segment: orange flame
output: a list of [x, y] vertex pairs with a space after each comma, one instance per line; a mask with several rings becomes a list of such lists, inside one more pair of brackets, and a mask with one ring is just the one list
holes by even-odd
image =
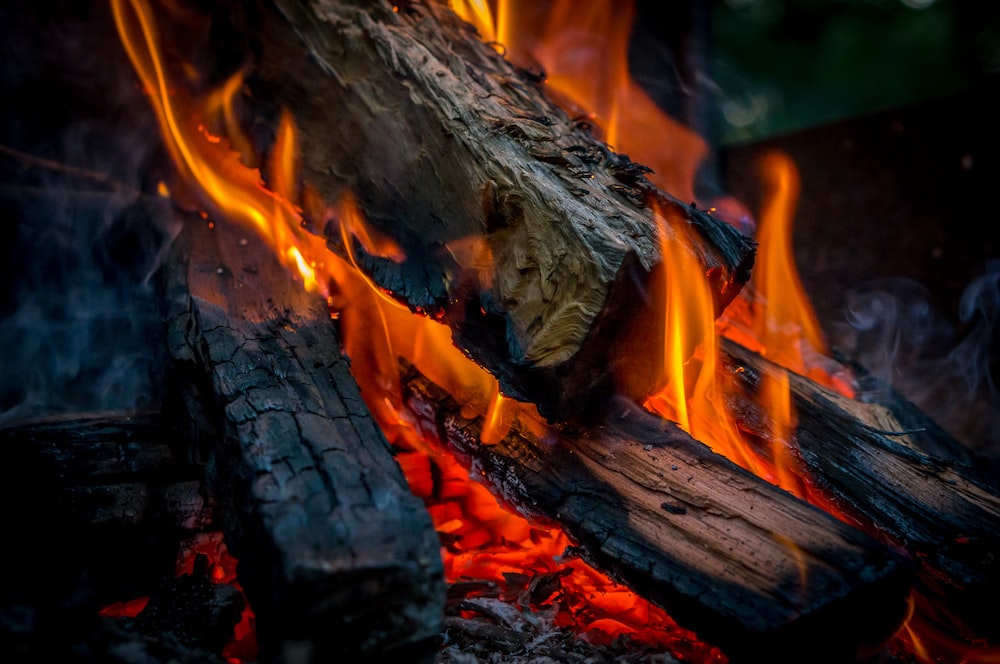
[[908, 612], [897, 638], [916, 659], [921, 664], [938, 664], [945, 662], [956, 664], [1000, 664], [1000, 646], [992, 644], [980, 639], [966, 639], [959, 635], [968, 632], [965, 626], [953, 624], [949, 617], [939, 612], [927, 598], [916, 592], [912, 592], [908, 599]]
[[[170, 93], [171, 87], [160, 53], [153, 12], [145, 0], [112, 0], [111, 6], [120, 37], [149, 97], [157, 118], [166, 147], [184, 181], [195, 185], [203, 203], [235, 222], [245, 224], [263, 237], [290, 269], [296, 272], [310, 291], [320, 290], [320, 285], [315, 274], [315, 261], [326, 253], [325, 241], [302, 230], [300, 211], [290, 201], [264, 187], [258, 170], [245, 167], [240, 161], [241, 155], [231, 149], [227, 142], [208, 132], [193, 104]], [[214, 96], [210, 96], [205, 105], [223, 109], [230, 108], [233, 96], [243, 80], [235, 76]], [[225, 113], [227, 123], [235, 126], [234, 113], [228, 109]], [[245, 143], [245, 138], [236, 131], [237, 142]], [[279, 160], [288, 159], [288, 155], [278, 155]]]
[[739, 298], [720, 319], [725, 336], [791, 370], [850, 397], [854, 395], [846, 372], [833, 366], [824, 334], [796, 269], [792, 238], [793, 220], [800, 188], [798, 171], [790, 157], [782, 152], [772, 151], [763, 156], [757, 164], [765, 194], [763, 208], [760, 213], [757, 235], [759, 243], [756, 265], [750, 284], [741, 293]]
[[[429, 316], [415, 315], [379, 288], [358, 269], [352, 238], [370, 253], [402, 261], [402, 250], [367, 226], [353, 198], [348, 196], [331, 209], [306, 186], [301, 193], [312, 215], [338, 224], [345, 256], [324, 250], [319, 238], [303, 230], [298, 198], [296, 130], [289, 114], [282, 115], [268, 171], [270, 189], [265, 187], [258, 171], [242, 162], [245, 145], [231, 108], [241, 80], [237, 74], [201, 106], [220, 113], [225, 139], [203, 130], [192, 103], [171, 91], [158, 48], [152, 12], [144, 0], [111, 0], [119, 32], [156, 112], [165, 141], [183, 182], [201, 196], [201, 203], [262, 235], [308, 288], [325, 293], [341, 329], [345, 348], [369, 408], [390, 441], [400, 450], [399, 460], [415, 494], [426, 499], [435, 526], [446, 543], [443, 553], [448, 580], [470, 577], [506, 583], [510, 575], [558, 574], [561, 578], [559, 597], [541, 598], [559, 603], [558, 624], [574, 627], [598, 640], [627, 634], [651, 644], [681, 643], [705, 651], [701, 661], [725, 661], [717, 650], [700, 644], [659, 609], [576, 558], [562, 559], [571, 542], [561, 530], [536, 526], [500, 505], [494, 497], [433, 440], [437, 432], [424, 431], [409, 417], [401, 399], [398, 358], [404, 358], [461, 402], [470, 415], [484, 416], [483, 443], [499, 441], [514, 424], [544, 435], [544, 426], [533, 408], [501, 397], [496, 380], [454, 345], [448, 328]], [[473, 240], [450, 248], [481, 260], [484, 248]]]
[[[705, 272], [696, 258], [685, 250], [686, 242], [667, 241], [673, 232], [682, 237], [687, 232], [683, 220], [678, 220], [668, 232], [667, 221], [659, 210], [654, 210], [654, 220], [658, 227], [661, 246], [665, 296], [662, 326], [664, 343], [663, 388], [645, 401], [644, 407], [673, 421], [695, 438], [709, 445], [714, 450], [761, 477], [791, 491], [798, 490], [798, 478], [780, 470], [787, 465], [764, 461], [746, 445], [738, 428], [724, 401], [725, 385], [719, 370], [719, 336], [716, 329], [714, 302], [708, 278], [696, 278]], [[693, 357], [690, 349], [697, 346]]]
[[685, 201], [693, 201], [695, 174], [710, 152], [703, 137], [661, 111], [654, 100], [631, 76], [628, 66], [628, 45], [634, 17], [634, 4], [605, 0], [593, 0], [583, 3], [572, 0], [557, 0], [547, 3], [534, 3], [500, 0], [489, 7], [484, 0], [452, 0], [452, 6], [456, 13], [474, 25], [485, 40], [502, 43], [509, 58], [523, 66], [541, 66], [546, 75], [546, 84], [553, 96], [561, 101], [570, 114], [588, 117], [602, 130], [607, 143], [654, 171], [649, 178], [663, 189]]

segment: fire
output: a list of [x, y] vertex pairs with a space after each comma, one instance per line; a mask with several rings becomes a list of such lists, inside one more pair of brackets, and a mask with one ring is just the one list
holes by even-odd
[[[722, 400], [723, 392], [718, 382], [718, 337], [715, 326], [714, 304], [708, 280], [690, 277], [702, 273], [701, 264], [684, 249], [684, 243], [668, 241], [667, 221], [657, 209], [653, 215], [658, 227], [664, 267], [664, 306], [662, 328], [664, 347], [662, 372], [664, 388], [646, 400], [644, 407], [673, 421], [697, 439], [707, 442], [718, 452], [760, 474], [763, 469], [743, 445], [736, 425]], [[690, 349], [697, 345], [696, 358], [690, 358]], [[681, 224], [674, 224], [680, 233], [684, 232]]]
[[[442, 541], [447, 580], [476, 579], [495, 583], [508, 594], [522, 591], [515, 579], [549, 576], [559, 581], [552, 593], [531, 599], [532, 606], [557, 605], [556, 622], [601, 640], [624, 634], [666, 648], [682, 643], [699, 650], [693, 658], [706, 662], [726, 661], [722, 654], [679, 629], [664, 612], [566, 552], [572, 544], [562, 530], [535, 525], [503, 507], [409, 414], [401, 395], [399, 357], [413, 365], [484, 421], [482, 443], [497, 442], [515, 425], [544, 436], [544, 425], [532, 407], [502, 397], [496, 381], [452, 343], [450, 331], [432, 316], [415, 314], [384, 292], [357, 268], [354, 241], [371, 254], [402, 261], [401, 248], [369, 227], [350, 195], [332, 205], [299, 181], [296, 129], [289, 113], [281, 116], [269, 163], [262, 170], [233, 110], [243, 79], [238, 72], [200, 101], [175, 88], [163, 61], [152, 10], [145, 0], [110, 0], [123, 43], [153, 107], [181, 182], [160, 187], [160, 194], [223, 218], [260, 234], [308, 290], [326, 295], [369, 408], [393, 446], [414, 493], [424, 499]], [[758, 351], [794, 370], [841, 386], [813, 363], [826, 349], [790, 259], [790, 226], [798, 184], [793, 165], [777, 157], [770, 163], [771, 205], [761, 214], [761, 262], [751, 285], [754, 296], [733, 308], [749, 317], [738, 320], [730, 316], [717, 323], [707, 280], [692, 279], [701, 268], [674, 243], [662, 241], [665, 265], [663, 328], [663, 388], [647, 400], [645, 406], [675, 421], [695, 437], [769, 480], [803, 496], [804, 478], [782, 444], [765, 460], [749, 449], [721, 399], [726, 389], [719, 367], [719, 343], [724, 334], [746, 334]], [[684, 200], [694, 200], [694, 176], [709, 151], [703, 139], [666, 116], [628, 74], [626, 48], [633, 12], [609, 1], [581, 4], [559, 0], [544, 21], [536, 21], [526, 4], [503, 3], [495, 9], [482, 0], [454, 2], [457, 12], [478, 26], [485, 39], [503, 44], [512, 58], [523, 57], [544, 67], [554, 93], [600, 126], [611, 144], [654, 169], [654, 182]], [[789, 441], [795, 428], [788, 383], [779, 376], [764, 392], [774, 417], [774, 441]], [[326, 241], [309, 230], [306, 217], [339, 226], [343, 255], [327, 250]], [[652, 219], [663, 238], [681, 227], [656, 210]], [[483, 245], [471, 238], [448, 249], [482, 258]]]
[[[399, 460], [414, 492], [426, 500], [435, 526], [446, 543], [443, 550], [447, 579], [476, 578], [510, 586], [510, 579], [550, 574], [561, 581], [551, 593], [534, 601], [557, 603], [556, 625], [573, 627], [599, 641], [627, 634], [663, 648], [680, 643], [702, 651], [701, 661], [725, 661], [720, 653], [679, 628], [665, 613], [577, 558], [564, 556], [571, 543], [560, 529], [539, 527], [499, 505], [495, 497], [435, 441], [435, 432], [423, 431], [406, 413], [401, 394], [398, 358], [405, 359], [464, 404], [469, 413], [484, 416], [483, 442], [497, 441], [515, 424], [542, 435], [544, 426], [532, 407], [515, 403], [500, 394], [496, 380], [453, 345], [449, 329], [429, 315], [416, 315], [383, 291], [358, 269], [352, 243], [356, 240], [370, 253], [402, 261], [401, 249], [369, 228], [350, 195], [330, 207], [313, 190], [298, 187], [296, 131], [290, 115], [282, 115], [265, 182], [260, 170], [247, 165], [256, 161], [231, 109], [243, 80], [238, 73], [199, 103], [174, 90], [161, 57], [152, 9], [144, 0], [111, 0], [118, 31], [158, 118], [162, 134], [181, 180], [180, 186], [162, 186], [161, 193], [186, 203], [181, 188], [209, 215], [219, 215], [260, 234], [308, 290], [324, 294], [340, 326], [347, 354], [371, 411], [391, 443], [400, 450]], [[328, 251], [323, 240], [303, 227], [303, 207], [315, 218], [339, 225], [344, 256]], [[483, 248], [472, 240], [448, 249], [480, 255]], [[225, 135], [214, 134], [205, 127], [213, 122], [223, 127]]]
[[[828, 371], [820, 362], [828, 354], [823, 336], [794, 267], [790, 238], [798, 187], [797, 171], [789, 158], [775, 155], [762, 167], [769, 202], [760, 219], [760, 251], [748, 294], [730, 308], [734, 313], [719, 317], [715, 311], [708, 283], [691, 277], [701, 271], [695, 260], [676, 248], [679, 243], [666, 241], [668, 224], [674, 233], [684, 234], [683, 225], [664, 219], [661, 210], [654, 210], [653, 222], [658, 226], [665, 266], [662, 389], [645, 401], [645, 407], [678, 423], [686, 432], [747, 469], [803, 498], [808, 496], [804, 476], [788, 452], [794, 420], [786, 381], [768, 386], [765, 397], [774, 422], [774, 443], [769, 460], [751, 451], [722, 400], [726, 378], [719, 372], [719, 338], [726, 336], [782, 365], [850, 395], [849, 383]], [[665, 114], [629, 74], [627, 52], [635, 11], [632, 3], [555, 1], [533, 7], [527, 2], [454, 0], [451, 7], [476, 27], [485, 40], [501, 42], [509, 58], [525, 66], [536, 63], [546, 72], [546, 85], [571, 113], [587, 115], [603, 132], [609, 144], [653, 169], [649, 179], [681, 200], [695, 200], [695, 175], [709, 153], [705, 139]], [[694, 357], [689, 356], [692, 347], [698, 347]]]
[[[154, 15], [150, 6], [142, 0], [112, 0], [111, 5], [116, 25], [124, 46], [154, 109], [164, 142], [183, 181], [188, 184], [196, 183], [197, 204], [236, 222], [246, 225], [265, 239], [287, 266], [296, 272], [311, 292], [322, 289], [315, 273], [315, 263], [327, 253], [324, 240], [302, 229], [301, 211], [287, 199], [264, 186], [259, 170], [247, 168], [241, 161], [242, 155], [230, 146], [249, 146], [249, 142], [238, 129], [232, 109], [233, 98], [242, 84], [242, 76], [234, 75], [221, 90], [207, 98], [200, 106], [173, 91], [159, 47]], [[203, 119], [205, 113], [214, 110], [223, 112], [229, 135], [226, 140], [210, 132]], [[275, 170], [280, 173], [292, 156], [278, 154]], [[206, 143], [219, 149], [204, 149]]]
[[456, 12], [475, 26], [484, 40], [500, 43], [509, 59], [523, 66], [540, 66], [545, 73], [547, 87], [572, 115], [589, 118], [604, 134], [605, 141], [614, 148], [653, 170], [651, 178], [658, 186], [684, 201], [694, 201], [695, 174], [710, 152], [703, 137], [661, 111], [654, 100], [630, 75], [627, 62], [628, 45], [634, 16], [634, 4], [603, 0], [582, 3], [570, 0], [536, 3], [505, 0], [489, 3], [484, 0], [452, 0]]
[[792, 239], [793, 222], [800, 186], [797, 168], [788, 155], [775, 151], [764, 155], [759, 161], [758, 169], [765, 193], [764, 204], [758, 219], [757, 239], [759, 243], [756, 264], [750, 283], [718, 321], [724, 336], [763, 355], [778, 364], [839, 392], [845, 396], [853, 397], [853, 390], [846, 372], [829, 360], [830, 353], [821, 327], [796, 270]]

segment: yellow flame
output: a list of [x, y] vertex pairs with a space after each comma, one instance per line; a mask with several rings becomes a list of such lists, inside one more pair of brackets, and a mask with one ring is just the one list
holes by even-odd
[[459, 17], [473, 25], [483, 40], [487, 42], [498, 42], [498, 35], [492, 9], [488, 0], [452, 0], [451, 7]]
[[664, 387], [644, 402], [646, 408], [676, 422], [685, 431], [742, 466], [762, 474], [764, 469], [744, 445], [737, 427], [723, 400], [724, 386], [720, 384], [718, 376], [719, 343], [715, 328], [714, 302], [709, 281], [700, 262], [686, 248], [689, 242], [677, 240], [687, 232], [682, 219], [671, 225], [658, 210], [654, 210], [654, 217], [660, 239], [664, 280], [663, 332], [664, 354], [662, 370]]

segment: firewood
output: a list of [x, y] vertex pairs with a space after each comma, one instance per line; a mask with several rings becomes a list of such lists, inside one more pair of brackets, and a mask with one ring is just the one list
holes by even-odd
[[102, 412], [55, 415], [9, 426], [0, 431], [0, 440], [8, 452], [20, 458], [25, 469], [30, 469], [35, 481], [53, 483], [62, 522], [81, 529], [119, 530], [124, 537], [128, 528], [141, 525], [166, 531], [180, 529], [195, 533], [212, 525], [212, 505], [202, 480], [203, 470], [186, 459], [185, 440], [163, 422], [157, 413]]
[[911, 567], [888, 546], [729, 462], [667, 421], [656, 418], [621, 399], [609, 420], [599, 427], [558, 431], [555, 440], [541, 440], [527, 427], [513, 429], [496, 445], [480, 445], [481, 418], [468, 418], [448, 395], [413, 370], [404, 378], [409, 409], [490, 486], [501, 501], [542, 522], [560, 524], [591, 563], [633, 588], [639, 595], [665, 608], [678, 623], [723, 650], [731, 661], [798, 662], [807, 651], [810, 661], [849, 662], [885, 642], [900, 625], [911, 580]]
[[0, 482], [0, 500], [5, 528], [17, 545], [11, 547], [2, 572], [0, 604], [32, 603], [59, 612], [69, 607], [92, 606], [95, 611], [103, 605], [147, 594], [164, 578], [173, 574], [180, 541], [213, 525], [213, 504], [202, 479], [204, 469], [187, 459], [187, 439], [155, 413], [111, 412], [53, 414], [28, 421], [12, 423], [0, 430], [0, 443], [5, 451], [5, 467]]
[[[861, 527], [908, 551], [920, 567], [921, 591], [959, 617], [979, 636], [995, 640], [1000, 637], [997, 622], [980, 610], [1000, 592], [1000, 499], [995, 485], [977, 468], [975, 457], [917, 407], [871, 377], [859, 373], [859, 391], [872, 396], [868, 401], [846, 398], [803, 376], [788, 373], [797, 424], [795, 430], [796, 452], [812, 481]], [[758, 355], [732, 342], [725, 343], [729, 363], [741, 369], [731, 373], [739, 379], [728, 396], [740, 423], [750, 434], [763, 435], [767, 420], [755, 395], [763, 377], [785, 371]]]
[[424, 505], [412, 494], [381, 430], [375, 425], [361, 399], [323, 298], [307, 294], [260, 241], [218, 221], [213, 230], [200, 220], [190, 221], [176, 241], [165, 272], [171, 354], [176, 360], [179, 383], [197, 388], [184, 395], [191, 420], [201, 423], [197, 438], [204, 447], [228, 548], [239, 561], [239, 580], [256, 615], [261, 657], [267, 660], [310, 649], [314, 661], [345, 658], [355, 661], [393, 653], [405, 659], [434, 649], [441, 627], [445, 593], [438, 539]]
[[[355, 193], [370, 224], [395, 241], [406, 257], [402, 262], [366, 253], [357, 241], [348, 239], [363, 268], [383, 287], [413, 307], [443, 315], [458, 346], [498, 377], [504, 395], [535, 403], [548, 418], [559, 419], [584, 415], [616, 387], [610, 358], [648, 357], [656, 341], [644, 335], [623, 344], [621, 330], [651, 317], [644, 288], [662, 267], [660, 247], [650, 208], [655, 203], [667, 220], [665, 242], [679, 244], [702, 264], [720, 312], [748, 279], [756, 244], [730, 226], [656, 188], [646, 177], [647, 169], [605, 146], [585, 125], [550, 102], [538, 77], [511, 65], [442, 3], [330, 0], [308, 3], [279, 0], [266, 4], [254, 30], [256, 57], [246, 82], [256, 108], [288, 108], [300, 130], [302, 181], [325, 200], [334, 201], [345, 187]], [[327, 223], [325, 232], [333, 249], [345, 251], [340, 224]]]

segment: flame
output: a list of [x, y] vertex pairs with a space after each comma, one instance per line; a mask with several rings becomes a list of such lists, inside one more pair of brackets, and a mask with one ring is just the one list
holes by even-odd
[[540, 66], [546, 74], [546, 85], [553, 97], [561, 101], [571, 115], [589, 118], [603, 132], [606, 143], [652, 170], [650, 180], [685, 202], [697, 200], [694, 191], [695, 174], [710, 152], [702, 136], [660, 110], [655, 101], [631, 76], [628, 66], [628, 45], [635, 13], [633, 3], [599, 0], [582, 3], [572, 0], [558, 0], [548, 3], [533, 3], [503, 0], [487, 4], [484, 0], [452, 0], [452, 7], [458, 15], [473, 24], [486, 41], [501, 43], [509, 59], [523, 66]]
[[[309, 291], [321, 290], [315, 274], [314, 262], [327, 253], [324, 240], [302, 229], [300, 210], [287, 199], [264, 187], [258, 170], [246, 167], [241, 161], [241, 154], [231, 149], [234, 135], [237, 143], [247, 144], [246, 139], [236, 130], [226, 141], [208, 131], [196, 104], [178, 94], [171, 95], [172, 88], [160, 52], [153, 11], [145, 0], [111, 0], [111, 7], [121, 40], [150, 100], [158, 121], [164, 142], [180, 175], [187, 184], [194, 185], [201, 204], [238, 223], [246, 225], [265, 239], [287, 266], [298, 274]], [[242, 83], [242, 77], [237, 74], [201, 105], [203, 109], [223, 109], [227, 126], [236, 127], [235, 114], [231, 109], [234, 95]], [[286, 154], [276, 154], [277, 172], [282, 169], [281, 162], [295, 157]], [[286, 151], [291, 149], [286, 145], [277, 147]]]
[[[662, 373], [664, 387], [644, 401], [644, 407], [673, 421], [695, 438], [709, 445], [713, 450], [763, 478], [801, 496], [798, 476], [783, 471], [789, 464], [767, 461], [754, 453], [744, 441], [738, 427], [723, 398], [727, 387], [719, 368], [719, 342], [713, 297], [707, 275], [700, 280], [695, 276], [705, 272], [695, 257], [686, 250], [687, 242], [680, 241], [687, 231], [683, 220], [676, 220], [668, 231], [668, 222], [659, 209], [654, 209], [654, 220], [657, 225], [662, 255], [665, 294], [662, 327], [664, 346]], [[780, 424], [787, 427], [789, 418]]]
[[[120, 36], [156, 112], [163, 137], [184, 186], [191, 188], [202, 206], [261, 235], [309, 290], [324, 293], [342, 332], [344, 347], [368, 406], [390, 442], [400, 451], [398, 459], [415, 494], [425, 499], [435, 525], [446, 544], [442, 552], [449, 581], [472, 577], [511, 586], [510, 578], [551, 574], [560, 580], [555, 594], [535, 600], [558, 604], [557, 624], [573, 627], [599, 641], [626, 634], [663, 647], [677, 643], [703, 652], [702, 661], [723, 662], [722, 655], [677, 626], [665, 613], [577, 558], [563, 556], [572, 543], [560, 529], [537, 526], [506, 508], [435, 440], [436, 432], [422, 430], [407, 413], [401, 392], [398, 357], [406, 360], [462, 403], [467, 414], [483, 417], [483, 443], [497, 442], [515, 425], [544, 436], [545, 426], [533, 407], [502, 397], [496, 380], [454, 345], [449, 329], [430, 315], [417, 315], [380, 289], [358, 267], [354, 240], [369, 253], [402, 261], [401, 248], [366, 225], [354, 198], [348, 195], [331, 207], [308, 187], [299, 187], [296, 129], [289, 113], [281, 116], [264, 184], [232, 109], [243, 78], [237, 73], [199, 105], [173, 90], [161, 59], [152, 10], [144, 0], [110, 0]], [[311, 217], [334, 223], [340, 230], [343, 255], [326, 250], [321, 239], [304, 230], [300, 197]], [[468, 252], [473, 264], [483, 259], [483, 244], [472, 239], [448, 248], [455, 253]], [[180, 198], [176, 187], [163, 186], [160, 193]], [[204, 123], [221, 127], [222, 136], [207, 131]], [[195, 109], [215, 117], [202, 120]]]
[[964, 625], [956, 624], [948, 615], [938, 610], [928, 598], [915, 591], [907, 599], [908, 609], [906, 618], [896, 637], [907, 652], [911, 653], [920, 664], [937, 664], [944, 662], [959, 664], [1000, 664], [1000, 646], [989, 643], [981, 639], [961, 637], [969, 631]]
[[[199, 104], [173, 89], [160, 54], [153, 14], [145, 0], [110, 0], [122, 41], [149, 97], [183, 186], [159, 186], [160, 194], [181, 201], [189, 187], [201, 208], [245, 226], [263, 237], [307, 290], [326, 294], [367, 405], [394, 447], [413, 492], [425, 501], [442, 542], [447, 580], [474, 579], [491, 581], [511, 592], [522, 591], [512, 579], [548, 575], [560, 580], [556, 591], [531, 602], [557, 604], [557, 625], [572, 626], [598, 640], [628, 634], [654, 646], [697, 648], [696, 661], [723, 662], [723, 655], [677, 627], [664, 612], [566, 552], [572, 544], [562, 530], [534, 525], [501, 505], [408, 412], [401, 393], [398, 358], [403, 358], [465, 405], [466, 413], [483, 417], [482, 443], [499, 442], [513, 426], [544, 434], [544, 425], [531, 407], [503, 397], [495, 380], [454, 345], [449, 330], [430, 315], [416, 315], [380, 289], [358, 267], [354, 241], [370, 254], [401, 262], [405, 255], [395, 243], [368, 226], [351, 195], [331, 206], [299, 181], [296, 130], [290, 114], [282, 113], [264, 181], [251, 145], [241, 131], [234, 106], [244, 78], [239, 71]], [[721, 398], [727, 388], [717, 360], [722, 334], [745, 334], [759, 351], [794, 371], [825, 379], [812, 363], [826, 348], [791, 260], [790, 227], [798, 190], [797, 174], [788, 158], [775, 157], [766, 162], [770, 202], [761, 215], [760, 262], [751, 285], [756, 299], [740, 301], [733, 310], [747, 317], [717, 322], [708, 281], [691, 277], [703, 271], [681, 242], [668, 242], [666, 238], [684, 233], [683, 224], [653, 210], [664, 258], [663, 388], [647, 400], [645, 406], [678, 422], [696, 438], [767, 479], [802, 496], [803, 471], [787, 452], [795, 428], [787, 377], [779, 375], [761, 391], [773, 418], [772, 451], [766, 461], [748, 448]], [[456, 12], [476, 24], [483, 38], [504, 43], [514, 57], [528, 57], [548, 70], [548, 84], [568, 105], [578, 107], [605, 131], [610, 142], [655, 169], [651, 177], [660, 187], [686, 200], [693, 200], [694, 174], [708, 152], [703, 139], [663, 114], [627, 73], [626, 46], [634, 11], [606, 0], [585, 5], [558, 0], [545, 21], [532, 21], [527, 6], [504, 2], [494, 9], [483, 0], [455, 0]], [[328, 251], [323, 240], [305, 229], [303, 207], [310, 218], [339, 224], [344, 256]], [[484, 257], [483, 243], [471, 237], [448, 246], [449, 251], [468, 254], [472, 265]], [[910, 622], [904, 635], [923, 659], [932, 655]]]
[[849, 378], [828, 361], [830, 354], [823, 331], [796, 269], [792, 238], [793, 221], [800, 187], [798, 171], [792, 159], [781, 151], [770, 151], [760, 158], [757, 165], [764, 191], [764, 204], [760, 213], [757, 232], [758, 249], [755, 269], [750, 283], [720, 320], [725, 336], [787, 368], [849, 397], [854, 396]]

